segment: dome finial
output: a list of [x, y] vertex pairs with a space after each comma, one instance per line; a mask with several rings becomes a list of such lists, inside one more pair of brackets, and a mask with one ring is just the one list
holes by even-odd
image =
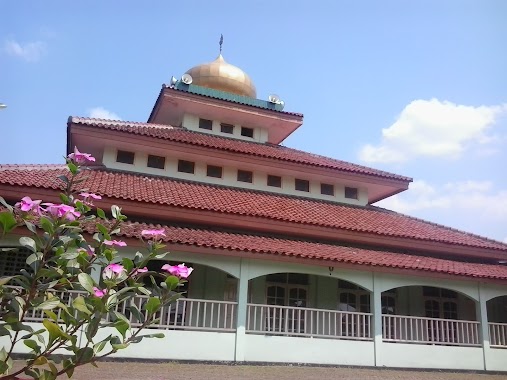
[[219, 42], [220, 50], [220, 55], [222, 51], [223, 39], [223, 34], [221, 34], [221, 37]]

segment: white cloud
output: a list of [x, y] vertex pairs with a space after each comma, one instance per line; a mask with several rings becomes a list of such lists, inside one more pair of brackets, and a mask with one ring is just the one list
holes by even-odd
[[117, 114], [106, 109], [102, 107], [95, 107], [89, 110], [89, 117], [93, 118], [106, 119], [119, 120], [123, 120]]
[[360, 149], [359, 156], [362, 161], [372, 163], [388, 163], [401, 162], [423, 156], [430, 157], [457, 158], [461, 156], [463, 152], [475, 144], [481, 145], [481, 147], [501, 141], [501, 137], [488, 134], [488, 129], [497, 122], [499, 116], [507, 111], [507, 104], [495, 106], [479, 106], [479, 107], [460, 105], [451, 102], [433, 99], [429, 100], [415, 100], [405, 107], [394, 123], [389, 127], [382, 130], [382, 142], [378, 145], [367, 144]]
[[503, 240], [504, 241], [502, 242], [507, 244], [507, 238], [506, 236]]
[[447, 183], [441, 186], [431, 185], [423, 181], [414, 181], [407, 192], [399, 194], [376, 203], [376, 205], [403, 213], [412, 214], [425, 210], [451, 210], [454, 212], [464, 212], [466, 215], [490, 218], [491, 222], [507, 221], [507, 190], [495, 190], [492, 183], [488, 181], [472, 181], [468, 181]]
[[47, 50], [46, 45], [43, 41], [28, 42], [24, 44], [19, 43], [13, 39], [5, 41], [4, 46], [4, 51], [8, 54], [12, 56], [20, 58], [28, 62], [38, 62]]

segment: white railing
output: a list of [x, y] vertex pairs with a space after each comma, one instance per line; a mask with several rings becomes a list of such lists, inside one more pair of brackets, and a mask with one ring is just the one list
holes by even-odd
[[471, 321], [431, 318], [394, 315], [383, 315], [383, 341], [388, 342], [396, 342], [426, 344], [452, 345], [461, 346], [481, 346], [481, 341], [479, 331], [479, 322], [475, 321]]
[[490, 346], [499, 348], [499, 347], [503, 348], [507, 348], [507, 323], [489, 323]]
[[[213, 331], [232, 332], [236, 331], [236, 323], [237, 303], [233, 302], [185, 298], [181, 298], [171, 304], [163, 307], [154, 318], [155, 322], [148, 328], [167, 329], [190, 330]], [[129, 309], [130, 304], [134, 304], [140, 311], [149, 297], [145, 296], [136, 296], [130, 301], [118, 303], [112, 309], [126, 315], [134, 328], [143, 324], [136, 319]], [[65, 304], [70, 306], [75, 298], [79, 295], [87, 297], [89, 293], [78, 291], [55, 292], [55, 294]], [[45, 318], [47, 318], [41, 310], [31, 310], [25, 316], [25, 322], [40, 322]], [[61, 316], [62, 310], [58, 309], [57, 316]], [[107, 315], [104, 321], [109, 321], [111, 316]]]
[[372, 340], [371, 327], [371, 322], [372, 314], [297, 307], [255, 304], [247, 304], [247, 315], [246, 332], [256, 334], [312, 337], [359, 340]]
[[[237, 302], [181, 298], [171, 304], [163, 307], [154, 317], [155, 322], [149, 326], [150, 328], [165, 329], [193, 330], [232, 332], [236, 331], [236, 324]], [[128, 302], [119, 303], [115, 306], [115, 310], [120, 312], [128, 317], [133, 327], [142, 325], [129, 310], [129, 305], [133, 304], [140, 310], [149, 297], [138, 296]]]

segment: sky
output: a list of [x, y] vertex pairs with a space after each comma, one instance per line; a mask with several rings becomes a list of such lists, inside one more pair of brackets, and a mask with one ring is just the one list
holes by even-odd
[[408, 176], [414, 179], [408, 191], [380, 202], [379, 206], [507, 243], [507, 10], [507, 0], [383, 0], [328, 0], [228, 1], [224, 0], [148, 1], [21, 1], [1, 1], [0, 24], [0, 102], [8, 106], [0, 111], [0, 163], [61, 163], [66, 147], [66, 124], [68, 116], [89, 116], [146, 122], [162, 85], [195, 65], [214, 60], [218, 54], [220, 34], [224, 35], [223, 55], [226, 60], [247, 72], [256, 85], [258, 98], [267, 99], [269, 94], [277, 94], [286, 104], [285, 111], [304, 113], [304, 125], [283, 142], [287, 146]]

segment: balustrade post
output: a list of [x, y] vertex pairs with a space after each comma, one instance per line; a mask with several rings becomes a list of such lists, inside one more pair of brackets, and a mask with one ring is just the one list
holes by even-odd
[[240, 265], [238, 288], [238, 299], [237, 310], [236, 327], [235, 350], [235, 361], [240, 362], [245, 360], [245, 337], [247, 313], [248, 289], [248, 281], [249, 273], [248, 262], [241, 258]]

